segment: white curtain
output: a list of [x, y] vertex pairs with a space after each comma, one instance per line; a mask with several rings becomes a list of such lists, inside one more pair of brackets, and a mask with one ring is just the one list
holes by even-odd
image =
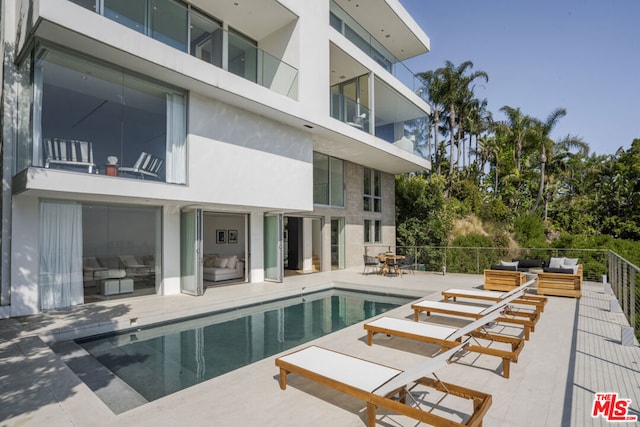
[[83, 303], [82, 246], [82, 204], [69, 202], [41, 201], [40, 208], [40, 277], [39, 282], [41, 309], [45, 310], [49, 309], [67, 307]]
[[186, 133], [185, 96], [177, 94], [166, 94], [167, 111], [166, 148], [166, 181], [170, 183], [186, 184]]

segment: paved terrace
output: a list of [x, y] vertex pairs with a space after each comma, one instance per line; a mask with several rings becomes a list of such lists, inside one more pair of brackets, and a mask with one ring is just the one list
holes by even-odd
[[[251, 426], [365, 426], [365, 406], [363, 402], [293, 375], [289, 375], [289, 388], [281, 392], [278, 383], [278, 371], [272, 357], [122, 413], [115, 415], [86, 384], [78, 378], [46, 343], [194, 314], [203, 313], [253, 302], [323, 289], [335, 284], [361, 289], [389, 291], [439, 300], [441, 290], [452, 287], [468, 288], [481, 286], [482, 275], [418, 273], [400, 278], [387, 278], [374, 275], [365, 276], [357, 269], [287, 278], [283, 284], [259, 283], [209, 288], [203, 297], [178, 296], [166, 297], [150, 296], [90, 304], [73, 309], [16, 319], [0, 319], [0, 426], [155, 426]], [[551, 297], [533, 334], [520, 355], [518, 363], [511, 366], [511, 379], [502, 378], [499, 358], [470, 354], [437, 372], [442, 380], [493, 394], [493, 403], [485, 419], [484, 426], [603, 426], [609, 424], [601, 418], [592, 419], [590, 415], [595, 392], [617, 392], [621, 398], [631, 399], [631, 414], [640, 414], [640, 347], [620, 345], [620, 325], [625, 324], [622, 315], [609, 312], [611, 295], [605, 294], [602, 284], [585, 282], [582, 299]], [[435, 346], [377, 335], [372, 347], [367, 346], [362, 323], [313, 341], [318, 345], [402, 369], [413, 366], [436, 352]], [[415, 420], [379, 411], [378, 424], [382, 426], [415, 426]], [[111, 380], [98, 384], [91, 384], [104, 399], [116, 392]], [[385, 314], [396, 317], [411, 317], [412, 310], [406, 305]], [[496, 332], [518, 335], [522, 331], [498, 326]], [[457, 320], [434, 317], [431, 321], [452, 322]]]

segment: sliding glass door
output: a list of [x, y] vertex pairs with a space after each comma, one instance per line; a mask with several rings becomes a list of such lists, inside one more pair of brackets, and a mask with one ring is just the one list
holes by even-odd
[[265, 214], [264, 219], [264, 272], [266, 281], [282, 282], [284, 274], [283, 267], [283, 214]]
[[181, 221], [180, 225], [181, 237], [180, 259], [181, 263], [181, 292], [186, 294], [198, 296], [203, 294], [202, 259], [202, 229], [203, 217], [201, 208], [200, 209], [184, 210], [181, 213]]

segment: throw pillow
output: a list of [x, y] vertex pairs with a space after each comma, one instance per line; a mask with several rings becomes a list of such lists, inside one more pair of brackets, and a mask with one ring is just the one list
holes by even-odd
[[564, 257], [560, 258], [552, 257], [551, 256], [549, 264], [549, 268], [553, 268], [557, 269], [558, 268], [562, 268], [560, 267], [564, 262], [565, 258]]
[[512, 262], [500, 261], [500, 266], [515, 267], [517, 270], [519, 262], [517, 261]]
[[207, 268], [211, 268], [215, 266], [214, 265], [216, 257], [214, 256], [205, 256], [204, 258], [203, 267]]
[[227, 268], [234, 269], [235, 269], [237, 264], [238, 258], [237, 256], [232, 256], [228, 258]]
[[574, 275], [578, 273], [578, 267], [577, 265], [567, 264], [565, 263], [560, 266], [560, 268], [573, 270], [572, 271]]
[[228, 258], [226, 257], [217, 257], [215, 258], [214, 267], [217, 268], [226, 268], [228, 263]]
[[579, 258], [565, 258], [564, 265], [576, 266], [578, 263]]

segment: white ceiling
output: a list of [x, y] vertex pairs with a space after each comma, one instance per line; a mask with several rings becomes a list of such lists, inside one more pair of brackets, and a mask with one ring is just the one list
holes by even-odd
[[425, 53], [429, 51], [429, 40], [427, 36], [397, 0], [334, 0], [338, 5], [353, 18], [398, 59], [403, 60]]
[[298, 17], [276, 0], [192, 0], [189, 2], [203, 11], [227, 23], [233, 28], [238, 30], [256, 40], [260, 40], [270, 34], [274, 31], [297, 19]]

